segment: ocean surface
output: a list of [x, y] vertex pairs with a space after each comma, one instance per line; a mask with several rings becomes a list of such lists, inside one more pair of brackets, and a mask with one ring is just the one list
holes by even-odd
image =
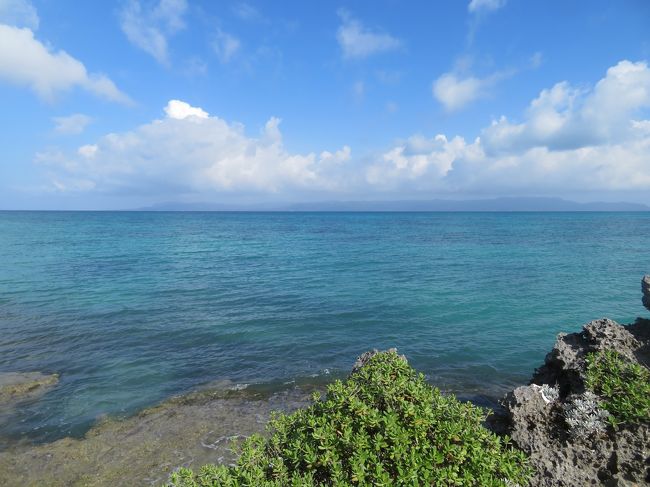
[[60, 383], [40, 399], [25, 404], [0, 422], [0, 445], [21, 439], [38, 442], [83, 435], [100, 417], [127, 416], [169, 397], [215, 381], [280, 387], [295, 382], [326, 381], [346, 375], [358, 354], [372, 348], [397, 347], [435, 386], [486, 405], [514, 386], [525, 383], [553, 345], [557, 332], [579, 330], [583, 323], [605, 316], [625, 323], [648, 313], [641, 305], [640, 278], [650, 271], [650, 213], [199, 213], [117, 212], [0, 212], [0, 372], [31, 371], [60, 374]]

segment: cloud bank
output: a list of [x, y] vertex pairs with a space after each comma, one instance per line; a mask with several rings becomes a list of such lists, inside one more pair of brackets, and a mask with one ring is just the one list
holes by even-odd
[[431, 137], [416, 134], [375, 155], [353, 160], [348, 145], [336, 151], [295, 155], [284, 147], [278, 118], [270, 118], [257, 138], [248, 135], [240, 124], [227, 122], [185, 102], [172, 99], [165, 109], [167, 116], [121, 134], [109, 134], [71, 154], [51, 153], [38, 155], [38, 162], [47, 165], [54, 185], [62, 190], [127, 191], [131, 194], [164, 194], [167, 200], [177, 195], [248, 192], [262, 198], [271, 194], [290, 199], [299, 192], [338, 195], [356, 195], [358, 199], [390, 197], [435, 197], [455, 195], [510, 194], [545, 195], [567, 192], [650, 191], [650, 120], [644, 117], [650, 107], [650, 70], [647, 63], [624, 60], [609, 68], [602, 79], [590, 88], [576, 87], [564, 81], [540, 92], [530, 103], [520, 122], [501, 117], [485, 127], [477, 137], [469, 140], [463, 136], [439, 134]]
[[53, 179], [58, 190], [76, 190], [83, 188], [112, 192], [125, 191], [152, 194], [182, 194], [208, 191], [219, 192], [246, 191], [268, 193], [305, 188], [334, 189], [328, 173], [336, 170], [350, 159], [350, 149], [346, 146], [339, 151], [303, 154], [291, 154], [284, 148], [278, 118], [269, 118], [258, 138], [247, 136], [242, 125], [225, 121], [187, 103], [172, 99], [165, 108], [166, 117], [141, 126], [130, 132], [106, 135], [95, 143], [81, 146], [75, 154], [65, 156], [57, 152], [39, 154], [36, 159], [53, 171]]

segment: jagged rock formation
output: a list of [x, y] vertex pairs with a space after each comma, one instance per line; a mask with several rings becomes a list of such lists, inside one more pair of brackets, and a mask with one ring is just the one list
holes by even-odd
[[531, 462], [536, 471], [530, 486], [585, 486], [589, 485], [628, 486], [650, 485], [650, 422], [615, 430], [605, 424], [594, 395], [585, 390], [586, 354], [612, 348], [628, 358], [646, 365], [650, 362], [650, 321], [641, 319], [632, 325], [623, 326], [609, 319], [601, 319], [588, 323], [580, 333], [560, 334], [552, 351], [547, 355], [544, 365], [536, 371], [530, 385], [517, 388], [506, 396], [503, 402], [507, 415], [507, 432], [518, 446], [529, 454]]
[[649, 310], [650, 310], [650, 275], [645, 275], [642, 281], [643, 303], [645, 307]]

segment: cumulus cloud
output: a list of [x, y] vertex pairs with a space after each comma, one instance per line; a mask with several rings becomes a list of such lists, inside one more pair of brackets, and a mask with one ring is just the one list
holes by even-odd
[[636, 134], [633, 128], [633, 118], [641, 109], [650, 107], [650, 70], [645, 62], [622, 61], [608, 69], [605, 77], [589, 90], [573, 87], [566, 81], [555, 84], [552, 88], [544, 90], [533, 100], [528, 108], [524, 122], [515, 124], [503, 117], [484, 130], [482, 136], [485, 146], [490, 152], [499, 153], [517, 152], [535, 147], [545, 147], [551, 150], [574, 149], [591, 145], [596, 146], [610, 143], [623, 142]]
[[187, 0], [159, 0], [157, 4], [150, 6], [143, 6], [139, 0], [129, 0], [120, 13], [120, 27], [130, 42], [152, 56], [160, 63], [164, 65], [169, 65], [168, 43], [168, 37], [185, 28], [184, 16], [187, 9]]
[[242, 125], [227, 122], [181, 100], [171, 100], [165, 109], [166, 116], [124, 133], [110, 134], [81, 146], [72, 154], [55, 151], [38, 155], [38, 163], [47, 164], [54, 185], [61, 190], [164, 194], [165, 198], [189, 194], [255, 193], [261, 195], [278, 194], [285, 198], [308, 192], [326, 193], [332, 196], [356, 194], [361, 198], [377, 198], [397, 196], [401, 198], [508, 194], [549, 195], [622, 191], [650, 192], [650, 69], [645, 62], [622, 61], [608, 69], [603, 78], [592, 86], [575, 87], [565, 81], [543, 90], [531, 102], [519, 124], [500, 118], [480, 132], [480, 136], [472, 139], [459, 135], [412, 136], [396, 143], [377, 154], [354, 160], [348, 145], [339, 150], [295, 155], [284, 147], [279, 118], [270, 118], [258, 137], [246, 134]]
[[94, 73], [88, 73], [83, 63], [74, 58], [63, 50], [56, 51], [35, 39], [34, 34], [29, 28], [21, 28], [0, 24], [0, 78], [14, 84], [28, 86], [42, 98], [49, 101], [54, 100], [57, 94], [75, 87], [80, 87], [91, 93], [110, 100], [129, 104], [129, 98], [117, 88], [113, 82], [105, 75]]
[[442, 188], [445, 183], [444, 178], [452, 170], [454, 162], [460, 158], [470, 156], [473, 151], [481, 151], [475, 147], [468, 146], [463, 138], [457, 136], [449, 141], [445, 135], [439, 134], [431, 139], [418, 135], [413, 136], [385, 152], [378, 162], [370, 165], [366, 170], [366, 180], [370, 185], [387, 190], [398, 189], [407, 186], [417, 190], [433, 190]]
[[170, 100], [164, 110], [167, 116], [168, 117], [173, 119], [182, 120], [189, 117], [195, 117], [201, 119], [205, 119], [209, 117], [209, 113], [198, 107], [194, 107], [187, 103], [179, 100]]
[[92, 118], [83, 114], [73, 114], [68, 116], [54, 117], [53, 120], [55, 124], [55, 128], [54, 129], [56, 133], [64, 135], [73, 135], [82, 133], [88, 125], [92, 122]]
[[25, 27], [34, 30], [38, 29], [40, 21], [37, 11], [30, 1], [26, 0], [0, 0], [0, 23], [6, 24], [19, 27]]
[[650, 106], [650, 70], [645, 62], [622, 61], [607, 70], [606, 76], [590, 89], [572, 87], [568, 82], [561, 82], [542, 92], [530, 103], [524, 122], [515, 124], [502, 117], [483, 130], [480, 137], [469, 143], [462, 137], [448, 138], [441, 134], [433, 138], [413, 137], [385, 152], [380, 160], [366, 169], [366, 179], [369, 184], [397, 190], [405, 188], [474, 194], [488, 191], [493, 193], [524, 192], [538, 193], [568, 191], [650, 190], [650, 121], [636, 118]]
[[497, 10], [505, 6], [507, 0], [471, 0], [468, 6], [468, 11], [471, 13], [477, 13], [493, 11]]
[[241, 47], [241, 43], [239, 39], [219, 29], [218, 29], [214, 40], [212, 44], [213, 49], [222, 63], [228, 63], [239, 51]]
[[350, 59], [358, 59], [365, 58], [371, 55], [383, 52], [395, 50], [402, 46], [402, 41], [386, 33], [373, 31], [364, 26], [362, 23], [355, 19], [345, 10], [339, 10], [339, 16], [342, 22], [337, 32], [337, 40], [343, 52], [344, 57]]
[[289, 189], [313, 189], [334, 190], [338, 183], [334, 176], [351, 156], [350, 148], [346, 146], [339, 151], [303, 154], [292, 154], [284, 148], [278, 118], [269, 119], [258, 137], [247, 136], [241, 124], [227, 122], [187, 103], [172, 99], [165, 108], [166, 117], [141, 126], [130, 132], [106, 135], [94, 143], [81, 146], [75, 154], [41, 153], [37, 158], [39, 163], [48, 165], [59, 190], [86, 188], [107, 192], [128, 190], [132, 193], [184, 194], [188, 192], [220, 192], [251, 191], [271, 193]]

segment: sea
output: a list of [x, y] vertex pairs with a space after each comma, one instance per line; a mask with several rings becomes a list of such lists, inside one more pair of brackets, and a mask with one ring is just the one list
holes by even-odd
[[157, 212], [0, 212], [0, 372], [59, 373], [59, 384], [43, 396], [21, 405], [0, 420], [0, 437], [10, 441], [49, 442], [66, 436], [81, 437], [102, 417], [127, 417], [169, 398], [218, 381], [242, 388], [261, 384], [270, 389], [308, 383], [324, 383], [347, 376], [356, 357], [367, 350], [396, 347], [435, 387], [481, 405], [493, 405], [508, 390], [526, 383], [552, 347], [558, 333], [578, 331], [588, 321], [606, 316], [625, 324], [649, 313], [641, 305], [640, 278], [650, 271], [650, 213], [337, 213]]

